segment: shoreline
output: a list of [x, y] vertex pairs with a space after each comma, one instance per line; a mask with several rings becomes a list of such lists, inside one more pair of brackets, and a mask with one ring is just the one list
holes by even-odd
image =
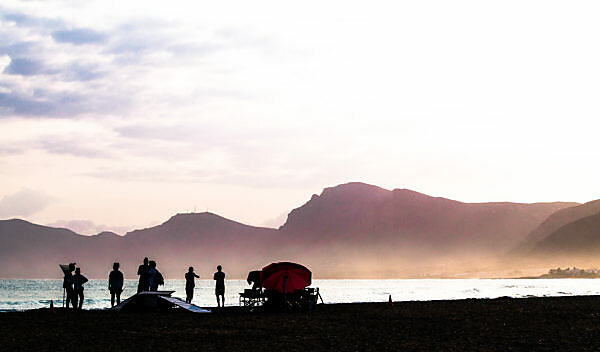
[[92, 351], [120, 350], [124, 349], [145, 350], [267, 351], [272, 350], [302, 351], [311, 350], [419, 351], [428, 350], [468, 351], [541, 350], [567, 350], [590, 351], [600, 349], [600, 296], [571, 296], [567, 297], [475, 299], [429, 301], [412, 301], [388, 303], [345, 303], [318, 305], [314, 312], [246, 312], [237, 307], [218, 309], [210, 314], [196, 314], [175, 309], [161, 313], [144, 312], [132, 313], [103, 310], [69, 312], [59, 309], [53, 315], [48, 308], [0, 314], [0, 339], [5, 350], [51, 350], [72, 349]]

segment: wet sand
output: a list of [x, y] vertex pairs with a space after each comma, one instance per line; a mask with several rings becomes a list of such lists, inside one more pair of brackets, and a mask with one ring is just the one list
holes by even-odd
[[132, 313], [105, 311], [66, 312], [60, 309], [53, 315], [46, 309], [32, 311], [0, 314], [0, 347], [3, 351], [24, 350], [113, 351], [119, 350], [150, 351], [186, 351], [191, 350], [216, 351], [464, 351], [600, 351], [600, 296], [583, 296], [579, 297], [442, 301], [420, 302], [396, 302], [392, 307], [385, 303], [319, 305], [317, 311], [298, 313], [247, 313], [234, 308], [217, 311], [212, 314], [195, 314], [175, 309], [166, 313]]

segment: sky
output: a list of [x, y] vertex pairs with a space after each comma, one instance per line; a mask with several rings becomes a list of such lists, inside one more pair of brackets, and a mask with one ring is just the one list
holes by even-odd
[[305, 1], [298, 3], [275, 1], [37, 1], [0, 0], [0, 219], [19, 217], [45, 225], [68, 227], [87, 235], [107, 229], [119, 233], [160, 224], [176, 213], [207, 210], [237, 221], [258, 226], [280, 226], [289, 212], [326, 187], [358, 180], [390, 189], [407, 188], [431, 195], [471, 202], [494, 201], [588, 201], [600, 198], [599, 180], [600, 80], [600, 4], [596, 1], [346, 1]]

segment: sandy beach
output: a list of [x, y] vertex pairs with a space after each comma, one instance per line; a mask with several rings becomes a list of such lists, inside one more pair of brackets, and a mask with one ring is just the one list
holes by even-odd
[[59, 309], [52, 315], [48, 309], [0, 314], [0, 338], [3, 350], [59, 350], [82, 351], [151, 350], [174, 351], [200, 350], [207, 351], [304, 351], [308, 350], [345, 351], [556, 351], [596, 351], [600, 349], [600, 296], [582, 296], [578, 297], [476, 300], [413, 302], [380, 303], [320, 305], [314, 312], [264, 313], [259, 312], [249, 313], [233, 307], [209, 314], [194, 314], [179, 310], [173, 310], [166, 313], [123, 313], [108, 311], [92, 311], [70, 312]]

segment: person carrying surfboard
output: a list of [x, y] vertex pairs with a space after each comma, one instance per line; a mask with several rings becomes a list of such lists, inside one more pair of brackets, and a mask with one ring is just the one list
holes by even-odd
[[62, 269], [64, 274], [63, 287], [66, 293], [66, 308], [69, 309], [69, 303], [72, 303], [74, 309], [77, 307], [77, 304], [73, 289], [73, 275], [72, 273], [75, 269], [75, 263], [71, 263], [67, 265], [69, 266], [60, 265], [61, 269]]

